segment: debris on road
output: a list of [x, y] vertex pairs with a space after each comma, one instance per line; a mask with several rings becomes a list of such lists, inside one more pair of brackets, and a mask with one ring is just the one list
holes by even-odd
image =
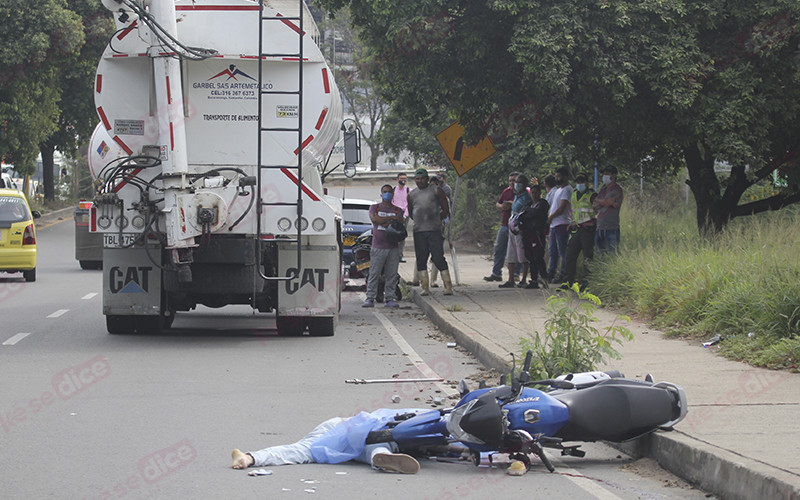
[[274, 471], [270, 470], [268, 470], [261, 468], [263, 469], [253, 470], [249, 471], [248, 474], [250, 476], [257, 476], [272, 475]]

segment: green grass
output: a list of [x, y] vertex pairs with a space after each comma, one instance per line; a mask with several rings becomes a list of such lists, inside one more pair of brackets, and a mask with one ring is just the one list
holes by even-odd
[[607, 304], [616, 304], [650, 318], [654, 324], [673, 334], [703, 338], [720, 333], [727, 338], [719, 345], [726, 356], [756, 365], [797, 371], [800, 364], [800, 260], [796, 254], [800, 244], [800, 215], [793, 209], [735, 219], [724, 233], [710, 239], [701, 239], [698, 235], [693, 208], [679, 197], [672, 197], [675, 203], [665, 202], [671, 196], [627, 199], [622, 212], [622, 247], [616, 257], [595, 260], [591, 267], [589, 289]]

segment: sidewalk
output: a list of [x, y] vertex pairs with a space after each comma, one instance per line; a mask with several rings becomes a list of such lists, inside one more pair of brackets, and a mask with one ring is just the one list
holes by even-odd
[[[705, 490], [726, 499], [800, 499], [800, 375], [760, 369], [726, 359], [714, 353], [716, 348], [703, 348], [700, 342], [668, 339], [643, 323], [628, 324], [635, 339], [617, 348], [623, 358], [609, 361], [609, 368], [617, 368], [628, 377], [641, 379], [650, 372], [656, 381], [670, 381], [685, 388], [689, 404], [689, 414], [672, 432], [657, 432], [621, 446], [628, 453], [655, 458], [665, 468]], [[487, 283], [482, 278], [490, 273], [491, 261], [482, 255], [461, 254], [457, 256], [459, 285], [454, 286], [454, 296], [444, 296], [440, 278], [438, 288], [431, 288], [431, 296], [421, 297], [419, 287], [412, 287], [413, 300], [441, 330], [469, 350], [486, 366], [504, 371], [510, 366], [509, 352], [520, 353], [519, 339], [527, 333], [544, 330], [546, 290], [498, 289], [498, 282]], [[400, 274], [404, 281], [410, 282], [413, 275], [413, 246], [407, 245], [408, 262], [400, 264]], [[597, 314], [601, 324], [609, 324], [616, 314], [602, 308]], [[448, 253], [447, 257], [454, 283], [456, 278]]]

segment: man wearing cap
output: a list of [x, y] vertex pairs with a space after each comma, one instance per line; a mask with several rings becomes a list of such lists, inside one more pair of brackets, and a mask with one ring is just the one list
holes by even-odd
[[620, 209], [623, 202], [623, 190], [617, 183], [617, 169], [612, 165], [608, 165], [603, 170], [603, 185], [593, 202], [593, 207], [597, 212], [597, 229], [595, 237], [595, 243], [600, 253], [615, 253], [620, 240]]
[[416, 268], [418, 272], [423, 295], [429, 295], [429, 277], [426, 265], [429, 256], [441, 274], [445, 289], [444, 295], [452, 295], [452, 283], [447, 263], [444, 257], [443, 244], [442, 221], [449, 216], [449, 205], [444, 192], [440, 187], [430, 184], [427, 169], [421, 168], [415, 172], [415, 181], [417, 188], [410, 192], [408, 198], [408, 206], [409, 216], [413, 221], [414, 244], [416, 257]]

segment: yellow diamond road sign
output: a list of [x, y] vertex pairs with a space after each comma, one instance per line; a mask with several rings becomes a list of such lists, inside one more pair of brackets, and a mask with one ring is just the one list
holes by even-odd
[[471, 169], [494, 154], [497, 150], [488, 136], [485, 136], [477, 145], [469, 146], [464, 142], [464, 129], [457, 121], [436, 135], [436, 137], [459, 176], [464, 174]]

